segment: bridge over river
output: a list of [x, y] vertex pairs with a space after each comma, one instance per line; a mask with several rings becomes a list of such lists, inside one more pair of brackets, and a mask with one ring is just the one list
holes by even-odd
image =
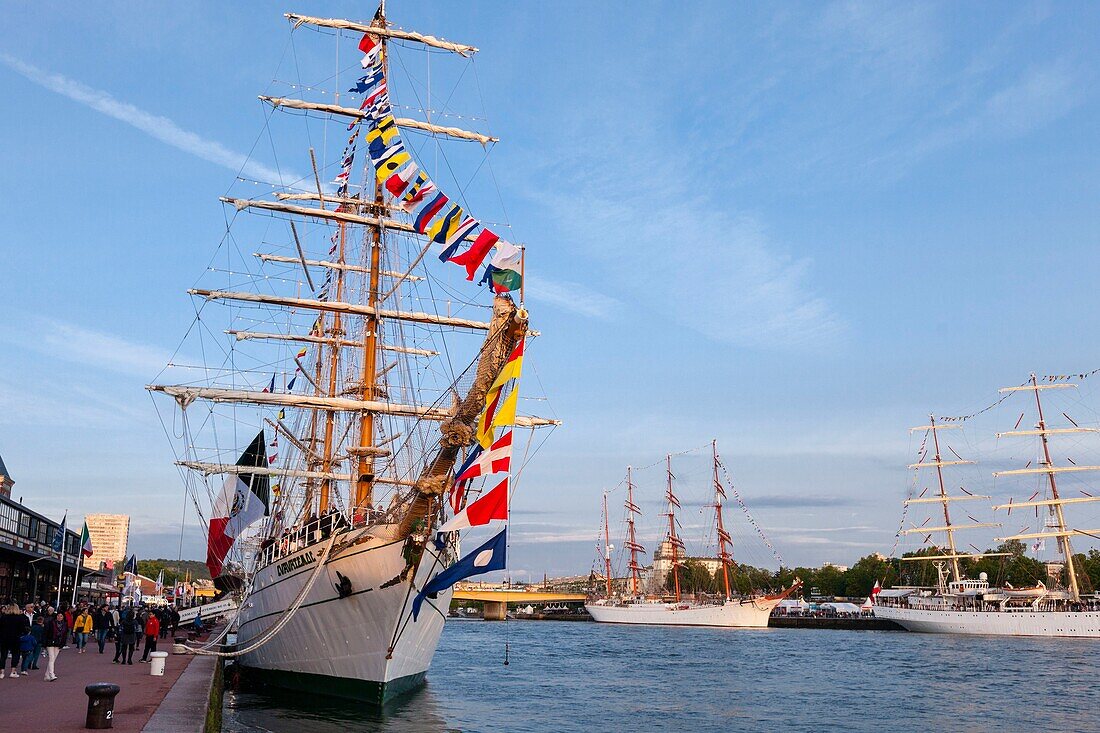
[[452, 596], [453, 600], [468, 601], [477, 601], [483, 604], [483, 616], [485, 620], [505, 620], [508, 605], [525, 605], [543, 603], [582, 603], [587, 599], [584, 593], [531, 590], [469, 587], [457, 586]]

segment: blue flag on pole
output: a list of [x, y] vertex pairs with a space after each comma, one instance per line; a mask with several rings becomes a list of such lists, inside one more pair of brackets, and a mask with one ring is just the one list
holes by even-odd
[[63, 518], [62, 522], [54, 536], [52, 543], [52, 548], [54, 552], [62, 553], [63, 549], [67, 531], [66, 527], [67, 519], [67, 513]]
[[126, 563], [124, 568], [124, 572], [129, 573], [137, 574], [137, 566], [136, 553], [130, 556]]
[[503, 528], [501, 532], [445, 570], [441, 572], [426, 583], [423, 589], [414, 597], [412, 609], [414, 622], [417, 618], [425, 597], [432, 596], [461, 580], [476, 575], [502, 569], [506, 567], [507, 528]]

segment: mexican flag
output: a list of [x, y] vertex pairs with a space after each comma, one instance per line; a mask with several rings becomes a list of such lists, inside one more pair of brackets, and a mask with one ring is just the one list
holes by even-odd
[[81, 535], [81, 552], [84, 557], [90, 557], [93, 553], [93, 548], [89, 530], [87, 523], [85, 520]]

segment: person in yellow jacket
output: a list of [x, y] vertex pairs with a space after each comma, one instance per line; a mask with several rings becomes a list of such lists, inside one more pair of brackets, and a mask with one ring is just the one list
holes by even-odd
[[85, 653], [88, 634], [93, 630], [93, 618], [86, 608], [82, 608], [74, 620], [74, 635], [78, 652], [76, 653], [81, 654]]

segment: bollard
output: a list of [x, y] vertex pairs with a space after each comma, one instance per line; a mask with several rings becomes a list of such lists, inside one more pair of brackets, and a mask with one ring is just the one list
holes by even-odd
[[85, 727], [89, 729], [107, 729], [112, 728], [114, 700], [120, 689], [118, 685], [110, 683], [96, 683], [85, 686], [85, 691], [89, 698], [86, 719]]
[[166, 659], [169, 656], [167, 652], [158, 651], [150, 653], [150, 675], [155, 676], [163, 676], [165, 671]]

